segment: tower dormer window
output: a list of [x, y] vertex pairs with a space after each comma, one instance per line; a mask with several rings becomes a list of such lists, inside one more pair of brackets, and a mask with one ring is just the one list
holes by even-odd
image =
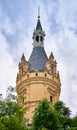
[[36, 37], [36, 41], [39, 42], [39, 36], [37, 35]]

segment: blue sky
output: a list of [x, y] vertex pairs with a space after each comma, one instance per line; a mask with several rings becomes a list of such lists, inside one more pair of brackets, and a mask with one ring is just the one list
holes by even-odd
[[46, 34], [44, 46], [48, 56], [50, 55], [51, 51], [54, 53], [55, 58], [57, 61], [57, 66], [60, 73], [61, 81], [62, 85], [61, 90], [61, 94], [60, 99], [65, 102], [67, 106], [69, 106], [72, 111], [73, 114], [76, 114], [77, 110], [77, 60], [77, 0], [0, 0], [0, 92], [4, 93], [5, 95], [6, 88], [11, 85], [15, 86], [16, 79], [16, 75], [18, 70], [18, 64], [20, 60], [20, 58], [23, 52], [25, 54], [27, 61], [32, 51], [32, 38], [33, 32], [36, 26], [37, 20], [37, 9], [39, 5], [40, 7], [41, 23], [43, 28], [44, 29]]

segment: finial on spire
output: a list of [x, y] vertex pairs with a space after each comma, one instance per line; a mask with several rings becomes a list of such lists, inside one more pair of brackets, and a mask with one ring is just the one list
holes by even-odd
[[38, 19], [40, 19], [40, 9], [38, 5]]

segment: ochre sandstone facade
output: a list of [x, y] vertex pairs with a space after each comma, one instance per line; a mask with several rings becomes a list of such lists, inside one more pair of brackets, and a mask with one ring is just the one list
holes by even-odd
[[42, 29], [42, 27], [40, 21], [40, 17], [38, 14], [38, 19], [36, 29], [34, 30], [33, 37], [33, 50], [30, 57], [28, 61], [27, 62], [23, 53], [21, 59], [21, 60], [19, 64], [19, 71], [17, 75], [17, 79], [16, 81], [18, 97], [22, 96], [22, 95], [27, 98], [23, 98], [21, 102], [22, 105], [27, 107], [27, 111], [25, 116], [29, 119], [30, 123], [33, 115], [33, 112], [38, 103], [38, 102], [44, 98], [46, 98], [50, 101], [53, 106], [59, 99], [60, 94], [61, 86], [60, 80], [59, 73], [57, 70], [57, 64], [55, 59], [54, 58], [53, 53], [50, 54], [49, 58], [48, 58], [44, 49], [44, 39], [45, 33]]

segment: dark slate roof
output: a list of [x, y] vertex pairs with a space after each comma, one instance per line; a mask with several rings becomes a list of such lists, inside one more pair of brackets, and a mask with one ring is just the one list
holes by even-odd
[[32, 53], [29, 59], [30, 67], [30, 71], [38, 70], [43, 71], [44, 69], [44, 65], [47, 60], [48, 60], [47, 56], [43, 47], [38, 46], [34, 48], [33, 49]]
[[42, 30], [42, 25], [41, 27], [40, 19], [38, 19], [37, 26], [36, 25], [36, 30]]

